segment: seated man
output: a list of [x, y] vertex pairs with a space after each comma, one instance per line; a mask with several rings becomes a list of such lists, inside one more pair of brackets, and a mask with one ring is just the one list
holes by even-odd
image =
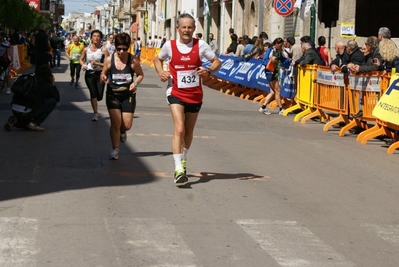
[[59, 92], [55, 85], [55, 80], [50, 68], [48, 65], [41, 65], [36, 71], [35, 76], [37, 80], [37, 88], [34, 96], [30, 98], [20, 95], [14, 94], [11, 104], [13, 115], [9, 117], [8, 121], [4, 126], [4, 130], [11, 131], [14, 126], [18, 128], [27, 128], [32, 130], [41, 132], [46, 130], [41, 125], [47, 117], [54, 109], [56, 105], [60, 100]]
[[340, 68], [348, 63], [349, 55], [348, 56], [346, 49], [345, 44], [342, 40], [338, 40], [335, 45], [335, 49], [337, 53], [336, 57], [332, 62], [330, 65], [330, 67], [332, 71], [336, 71], [340, 69]]

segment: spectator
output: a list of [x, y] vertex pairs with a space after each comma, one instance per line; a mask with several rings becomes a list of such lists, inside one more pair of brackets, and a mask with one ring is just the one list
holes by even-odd
[[233, 53], [236, 53], [237, 48], [238, 44], [237, 39], [238, 38], [236, 34], [233, 33], [231, 36], [231, 39], [232, 41], [229, 47], [230, 47]]
[[[348, 64], [350, 63], [360, 65], [360, 66], [365, 64], [365, 58], [362, 52], [358, 46], [357, 42], [353, 40], [349, 40], [347, 43], [347, 46], [346, 51], [349, 57], [347, 62]], [[343, 65], [341, 68], [342, 72], [346, 73], [347, 71], [348, 73], [348, 69], [346, 65]]]
[[11, 105], [13, 114], [13, 116], [9, 117], [8, 121], [4, 126], [5, 130], [11, 131], [14, 126], [18, 128], [27, 128], [32, 130], [42, 132], [46, 130], [41, 125], [52, 111], [53, 111], [60, 99], [59, 91], [55, 85], [55, 79], [48, 65], [42, 65], [36, 70], [35, 74], [38, 84], [36, 93], [33, 98], [29, 98], [14, 93]]
[[157, 35], [154, 35], [154, 40], [152, 42], [152, 47], [155, 48], [157, 47], [157, 43], [158, 39], [157, 40]]
[[141, 47], [142, 49], [141, 38], [139, 37], [137, 37], [136, 46], [135, 55], [140, 63], [141, 60]]
[[13, 30], [12, 28], [10, 31], [10, 41], [11, 45], [14, 45], [23, 44], [22, 39], [21, 41], [21, 36], [18, 29]]
[[338, 71], [342, 66], [347, 64], [348, 62], [349, 56], [346, 51], [346, 47], [344, 42], [342, 40], [338, 40], [335, 45], [335, 49], [337, 53], [336, 58], [331, 62], [330, 67], [332, 71]]
[[[374, 64], [376, 62], [383, 62], [382, 58], [379, 52], [378, 45], [378, 37], [372, 36], [367, 38], [364, 49], [363, 48], [363, 53], [365, 57], [365, 64], [361, 65], [350, 63], [347, 66], [351, 71], [359, 73], [383, 70], [383, 66]], [[356, 119], [363, 117], [363, 110], [362, 112], [363, 102], [363, 98], [364, 96], [362, 91], [361, 96], [359, 104], [359, 111], [352, 117]], [[355, 129], [354, 133], [358, 133], [359, 129]]]
[[197, 39], [202, 39], [202, 33], [196, 33], [196, 35], [195, 35]]
[[324, 36], [320, 36], [318, 39], [318, 43], [319, 47], [317, 49], [318, 53], [319, 52], [325, 63], [325, 66], [329, 66], [330, 65], [332, 60], [331, 59], [331, 55], [330, 48], [329, 50], [326, 46], [325, 48], [326, 40]]
[[300, 66], [304, 66], [308, 64], [311, 64], [324, 65], [324, 63], [320, 58], [312, 47], [310, 43], [302, 43], [302, 48], [304, 52], [304, 56], [302, 60], [299, 64]]
[[[11, 61], [11, 51], [10, 47], [11, 47], [10, 43], [6, 40], [6, 36], [5, 32], [0, 32], [0, 67], [2, 67], [5, 75], [6, 90], [6, 94], [11, 94], [10, 86], [11, 86], [10, 65], [12, 64]], [[4, 84], [0, 85], [3, 86]]]
[[57, 69], [61, 69], [60, 65], [61, 55], [61, 50], [63, 41], [60, 39], [61, 33], [57, 33], [51, 38], [50, 43], [52, 50], [52, 66]]
[[253, 45], [251, 44], [251, 40], [247, 37], [243, 39], [243, 46], [244, 44], [243, 55], [245, 59], [245, 56], [250, 54], [253, 48]]
[[209, 46], [210, 46], [212, 51], [215, 53], [219, 52], [218, 51], [218, 46], [217, 42], [214, 38], [214, 34], [213, 33], [209, 33]]
[[153, 37], [149, 36], [148, 39], [147, 44], [147, 48], [152, 48], [153, 46], [153, 42], [151, 38]]
[[389, 28], [385, 27], [381, 27], [378, 32], [378, 40], [390, 39], [391, 37], [391, 33]]
[[295, 95], [295, 73], [294, 62], [292, 59], [293, 55], [292, 50], [292, 48], [295, 44], [295, 38], [293, 37], [288, 37], [285, 41], [285, 47], [283, 51], [283, 56], [289, 60], [284, 60], [281, 66], [279, 76], [280, 74], [280, 80], [279, 78], [281, 92], [284, 92], [284, 96], [290, 99], [291, 101]]
[[244, 57], [245, 60], [248, 60], [249, 58], [262, 59], [265, 52], [263, 44], [263, 40], [259, 38], [258, 38], [253, 46], [253, 48], [249, 54], [245, 54]]
[[[229, 28], [229, 31], [230, 39], [231, 37], [234, 33], [234, 29], [233, 28]], [[231, 40], [232, 42], [232, 39]]]
[[294, 44], [295, 46], [295, 38], [293, 37], [289, 37], [284, 39], [283, 52], [284, 57], [292, 59], [293, 55], [292, 52], [292, 48]]
[[243, 52], [244, 48], [243, 41], [242, 37], [239, 37], [238, 39], [238, 43], [236, 51], [234, 54], [234, 56], [238, 57], [243, 56]]
[[378, 58], [375, 58], [374, 65], [378, 66], [383, 65], [383, 69], [388, 72], [391, 72], [393, 67], [394, 68], [398, 71], [399, 71], [399, 51], [397, 47], [394, 42], [390, 39], [383, 38], [379, 43], [379, 48], [380, 54], [384, 62], [380, 62]]
[[379, 51], [378, 45], [378, 41], [377, 37], [374, 36], [368, 37], [365, 43], [365, 49], [363, 53], [365, 57], [365, 64], [363, 65], [356, 64], [350, 63], [347, 65], [350, 70], [356, 72], [360, 72], [360, 73], [364, 72], [379, 71], [383, 69], [383, 66], [381, 65], [378, 66], [373, 63], [377, 62], [375, 60], [376, 58], [379, 62], [383, 62], [382, 58]]
[[163, 38], [160, 36], [158, 36], [157, 48], [161, 48], [163, 43], [164, 43]]
[[265, 48], [266, 43], [272, 44], [271, 43], [271, 42], [268, 38], [268, 36], [266, 32], [262, 32], [259, 34], [259, 38], [262, 39], [264, 46]]
[[225, 53], [224, 54], [224, 55], [229, 56], [235, 56], [235, 54], [233, 52], [231, 47], [228, 47]]
[[[314, 50], [314, 51], [319, 58], [322, 63], [321, 65], [324, 65], [324, 61], [322, 57], [316, 48], [314, 43], [310, 36], [304, 36], [300, 38], [301, 43], [309, 43], [311, 45], [311, 49]], [[304, 60], [305, 55], [303, 52], [302, 57], [295, 61], [295, 64], [300, 64], [300, 62]], [[301, 45], [301, 50], [303, 50], [303, 48]]]
[[42, 65], [48, 65], [49, 59], [48, 55], [50, 51], [50, 49], [48, 37], [45, 31], [46, 29], [46, 25], [47, 24], [43, 23], [39, 25], [39, 30], [37, 34], [35, 36], [35, 45], [34, 43], [35, 49], [36, 69]]
[[295, 42], [294, 46], [293, 44], [291, 48], [292, 56], [292, 60], [295, 62], [299, 60], [303, 55], [302, 49], [300, 44]]

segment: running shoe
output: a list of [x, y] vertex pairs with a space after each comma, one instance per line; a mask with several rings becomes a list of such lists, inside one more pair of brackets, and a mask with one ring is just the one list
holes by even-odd
[[110, 153], [109, 158], [111, 160], [118, 160], [119, 158], [119, 148], [114, 148], [116, 149], [112, 149]]
[[127, 135], [126, 132], [124, 132], [122, 133], [121, 131], [120, 136], [120, 141], [121, 143], [125, 143], [127, 139]]
[[174, 174], [174, 182], [176, 186], [180, 186], [185, 185], [188, 181], [188, 179], [183, 168], [182, 169], [176, 170]]
[[75, 84], [75, 89], [78, 89], [79, 87], [77, 81]]
[[45, 128], [32, 122], [31, 121], [28, 125], [27, 123], [27, 128], [28, 128], [34, 131], [43, 132], [45, 131]]
[[271, 114], [270, 110], [266, 107], [267, 108], [262, 108], [262, 106], [259, 110], [259, 112], [264, 114], [265, 115], [270, 115]]
[[281, 109], [279, 112], [279, 115], [283, 115], [285, 111], [285, 109]]
[[9, 88], [7, 88], [5, 94], [9, 95], [10, 93], [11, 95], [11, 89]]
[[13, 127], [17, 121], [16, 117], [12, 116], [10, 116], [7, 123], [4, 125], [4, 129], [7, 131], [11, 131]]
[[186, 167], [187, 159], [183, 159], [182, 162], [182, 166], [184, 170], [184, 174], [186, 175]]
[[98, 113], [94, 113], [92, 120], [94, 122], [98, 122], [99, 120], [99, 114]]
[[69, 85], [72, 86], [74, 82], [74, 78], [72, 78]]

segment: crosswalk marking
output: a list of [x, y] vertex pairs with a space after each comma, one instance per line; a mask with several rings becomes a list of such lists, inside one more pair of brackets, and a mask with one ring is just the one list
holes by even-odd
[[343, 256], [336, 252], [306, 228], [299, 225], [294, 221], [280, 221], [258, 220], [237, 220], [236, 223], [240, 225], [249, 236], [259, 243], [261, 247], [271, 255], [279, 265], [292, 267], [297, 266], [306, 267], [304, 266], [333, 267], [353, 267], [355, 264], [345, 259]]
[[39, 251], [36, 247], [36, 240], [38, 229], [38, 222], [36, 219], [12, 217], [0, 217], [0, 266], [21, 267], [29, 266], [32, 267], [36, 266], [36, 255]]
[[381, 238], [397, 247], [399, 247], [399, 225], [388, 225], [382, 226], [370, 224], [362, 224], [362, 226], [375, 233]]
[[[166, 267], [197, 267], [202, 266], [197, 258], [184, 239], [184, 231], [166, 218], [106, 218], [101, 220], [105, 225], [107, 240], [116, 257], [115, 266]], [[235, 221], [252, 239], [282, 267], [357, 267], [354, 263], [348, 260], [316, 236], [308, 229], [293, 221], [277, 221], [258, 219], [242, 219]], [[0, 267], [34, 267], [38, 266], [39, 253], [47, 254], [47, 250], [41, 251], [37, 240], [40, 228], [38, 219], [18, 217], [0, 217]], [[399, 247], [399, 225], [386, 225], [362, 224], [361, 227], [367, 231], [378, 236], [395, 247]]]
[[[134, 259], [137, 265], [143, 267], [147, 266], [156, 267], [166, 266], [175, 267], [194, 267], [199, 266], [194, 254], [189, 248], [182, 238], [173, 224], [168, 220], [164, 218], [155, 219], [153, 218], [137, 218], [135, 219], [105, 219], [106, 227], [114, 247], [121, 251], [129, 252], [130, 256], [124, 258]], [[117, 252], [119, 266], [131, 266], [132, 262], [125, 262], [119, 257]]]

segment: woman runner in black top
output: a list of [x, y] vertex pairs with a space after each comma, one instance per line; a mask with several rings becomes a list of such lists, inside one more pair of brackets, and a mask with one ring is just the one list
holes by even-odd
[[[112, 148], [110, 155], [110, 159], [117, 160], [119, 157], [119, 146], [120, 142], [125, 143], [127, 138], [126, 132], [132, 127], [135, 108], [136, 106], [136, 92], [138, 84], [143, 80], [143, 72], [140, 64], [136, 57], [128, 52], [131, 43], [131, 39], [129, 35], [125, 33], [121, 33], [115, 36], [115, 53], [111, 56], [106, 58], [101, 75], [101, 81], [107, 83], [106, 102], [111, 122], [110, 133]], [[137, 77], [134, 81], [134, 73]]]

